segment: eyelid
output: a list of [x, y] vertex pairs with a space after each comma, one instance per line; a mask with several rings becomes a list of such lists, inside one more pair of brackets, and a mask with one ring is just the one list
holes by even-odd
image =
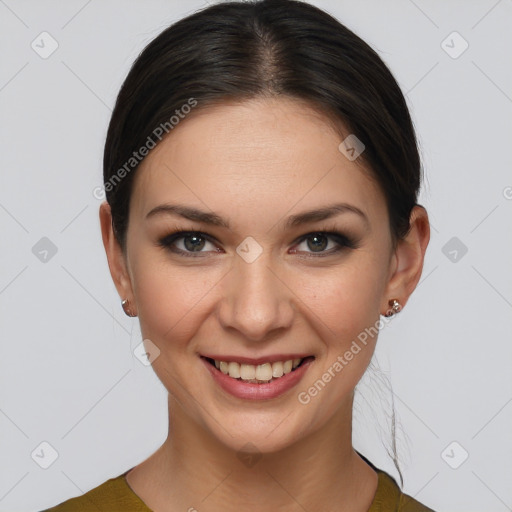
[[185, 257], [202, 257], [212, 251], [198, 252], [188, 251], [184, 251], [175, 247], [173, 249], [173, 244], [177, 241], [191, 235], [198, 235], [202, 238], [215, 245], [219, 245], [218, 244], [215, 238], [208, 234], [197, 230], [191, 230], [178, 228], [167, 235], [161, 238], [157, 242], [158, 245], [178, 255], [185, 255]]
[[[355, 249], [359, 247], [359, 240], [345, 234], [337, 230], [319, 230], [310, 232], [300, 237], [294, 244], [294, 246], [298, 245], [304, 242], [309, 238], [315, 235], [320, 235], [334, 241], [336, 245], [336, 247], [326, 251], [313, 252], [305, 252], [306, 256], [303, 257], [319, 257], [333, 255], [345, 249]], [[300, 251], [295, 251], [295, 253], [300, 254]]]

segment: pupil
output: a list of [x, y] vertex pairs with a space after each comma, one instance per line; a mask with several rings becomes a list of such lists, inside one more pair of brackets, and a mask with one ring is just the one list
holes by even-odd
[[[202, 249], [204, 245], [204, 241], [200, 236], [194, 235], [189, 235], [184, 239], [185, 243], [185, 248], [186, 246], [187, 250], [194, 251]], [[192, 243], [186, 243], [191, 240], [196, 240]]]
[[[319, 249], [320, 251], [326, 247], [326, 239], [325, 235], [319, 234], [315, 235], [313, 235], [307, 240], [314, 240], [314, 246], [311, 246], [308, 241], [309, 248], [312, 249]], [[323, 241], [323, 243], [318, 241], [320, 240], [319, 239]], [[319, 251], [314, 251], [317, 252]]]

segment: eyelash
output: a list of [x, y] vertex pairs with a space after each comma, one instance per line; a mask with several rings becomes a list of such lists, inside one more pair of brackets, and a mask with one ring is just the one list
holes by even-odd
[[[359, 242], [335, 229], [333, 230], [320, 230], [311, 232], [304, 235], [297, 240], [293, 245], [298, 245], [309, 238], [315, 235], [321, 235], [334, 240], [339, 246], [326, 252], [323, 251], [318, 253], [310, 252], [306, 258], [312, 257], [313, 258], [330, 256], [345, 249], [355, 249], [359, 247]], [[199, 251], [196, 253], [188, 251], [184, 251], [173, 246], [172, 244], [181, 239], [195, 235], [215, 245], [215, 240], [207, 234], [199, 231], [185, 230], [178, 229], [158, 240], [158, 245], [176, 254], [196, 258], [210, 251], [203, 252]]]

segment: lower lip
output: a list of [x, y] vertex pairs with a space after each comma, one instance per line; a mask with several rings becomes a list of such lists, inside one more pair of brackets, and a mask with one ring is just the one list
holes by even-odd
[[260, 400], [276, 398], [292, 388], [300, 381], [314, 359], [310, 359], [304, 362], [294, 370], [271, 382], [259, 384], [248, 382], [230, 377], [219, 370], [205, 359], [206, 358], [200, 357], [215, 381], [219, 384], [221, 388], [230, 394], [238, 398], [253, 400]]

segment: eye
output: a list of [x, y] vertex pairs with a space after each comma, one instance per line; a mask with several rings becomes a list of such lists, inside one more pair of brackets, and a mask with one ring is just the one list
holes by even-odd
[[[166, 248], [175, 253], [187, 256], [197, 257], [198, 254], [209, 252], [213, 250], [215, 252], [219, 252], [216, 246], [210, 241], [210, 237], [204, 233], [193, 231], [177, 231], [159, 240], [158, 244], [161, 246]], [[209, 250], [207, 245], [210, 244], [211, 248]], [[206, 246], [207, 250], [203, 251]]]
[[[307, 253], [310, 250], [309, 254], [315, 256], [326, 256], [340, 251], [346, 248], [356, 248], [355, 242], [346, 236], [339, 232], [327, 232], [321, 231], [308, 234], [302, 237], [299, 242], [299, 246], [304, 245]], [[295, 249], [291, 252], [301, 252]], [[335, 242], [330, 244], [330, 240]]]
[[[196, 231], [190, 231], [178, 230], [158, 240], [158, 245], [167, 249], [174, 253], [188, 257], [197, 257], [206, 256], [208, 252], [213, 252], [217, 253], [222, 252], [212, 241], [212, 237], [204, 233]], [[336, 231], [332, 232], [320, 231], [307, 234], [300, 238], [297, 245], [291, 250], [291, 253], [304, 252], [309, 256], [316, 257], [328, 256], [348, 248], [357, 248], [357, 243], [353, 240], [345, 235]], [[306, 246], [301, 250], [296, 249], [301, 245]]]

